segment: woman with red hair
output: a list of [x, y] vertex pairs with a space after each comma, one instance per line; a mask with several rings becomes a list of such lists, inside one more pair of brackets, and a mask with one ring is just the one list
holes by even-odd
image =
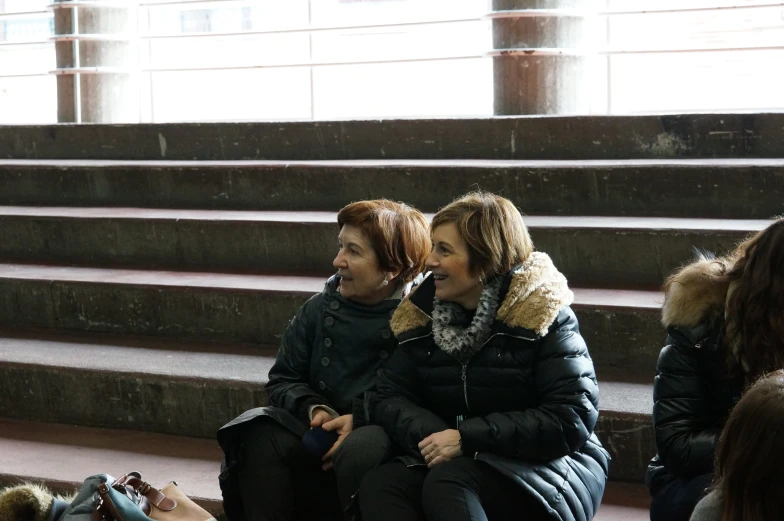
[[381, 199], [351, 203], [338, 213], [338, 251], [333, 263], [338, 272], [326, 282], [324, 290], [310, 298], [292, 319], [284, 333], [275, 364], [270, 371], [268, 384], [269, 406], [248, 411], [219, 430], [218, 438], [225, 455], [220, 481], [224, 499], [224, 509], [229, 521], [250, 521], [318, 519], [340, 519], [351, 506], [363, 474], [385, 460], [392, 444], [381, 428], [369, 425], [368, 408], [378, 372], [398, 344], [389, 327], [390, 317], [423, 269], [430, 245], [427, 221], [419, 211], [403, 204]]

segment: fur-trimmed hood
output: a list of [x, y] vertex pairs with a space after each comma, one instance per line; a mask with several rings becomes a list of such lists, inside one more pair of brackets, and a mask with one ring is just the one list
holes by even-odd
[[715, 258], [708, 254], [700, 254], [696, 261], [682, 268], [668, 279], [665, 289], [665, 300], [662, 311], [662, 322], [665, 327], [671, 327], [694, 328], [707, 321], [713, 321], [723, 316], [729, 288], [729, 284], [725, 276], [732, 268], [734, 263], [730, 257]]
[[30, 484], [24, 484], [0, 490], [0, 521], [46, 521], [50, 518], [54, 497], [50, 491], [40, 485]]
[[[573, 293], [568, 287], [567, 280], [556, 268], [547, 254], [540, 252], [533, 252], [526, 261], [503, 276], [505, 280], [502, 284], [501, 303], [496, 315], [496, 320], [509, 327], [528, 329], [540, 336], [544, 336], [562, 308], [571, 304], [573, 300]], [[391, 328], [397, 338], [408, 332], [432, 324], [432, 313], [435, 288], [432, 276], [428, 276], [398, 307], [391, 320]]]

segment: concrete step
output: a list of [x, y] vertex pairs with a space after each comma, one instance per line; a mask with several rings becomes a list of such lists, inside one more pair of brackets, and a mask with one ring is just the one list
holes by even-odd
[[[0, 327], [49, 329], [150, 336], [160, 338], [176, 338], [228, 344], [243, 343], [277, 345], [281, 334], [302, 303], [313, 294], [322, 290], [324, 279], [316, 277], [217, 274], [0, 264]], [[580, 321], [581, 331], [597, 360], [608, 367], [647, 370], [654, 366], [665, 335], [659, 321], [662, 296], [659, 292], [576, 288], [574, 308]]]
[[[145, 478], [160, 486], [171, 480], [177, 480], [180, 488], [213, 514], [218, 515], [222, 512], [221, 497], [217, 482], [221, 455], [216, 443], [211, 440], [205, 440], [119, 430], [101, 429], [9, 420], [0, 420], [0, 453], [9, 456], [0, 462], [0, 486], [24, 482], [41, 482], [57, 491], [70, 492], [80, 485], [84, 478], [95, 473], [108, 473], [116, 476], [131, 470], [139, 470]], [[642, 521], [647, 519], [648, 498], [645, 486], [611, 482], [606, 489], [602, 506], [594, 521]]]
[[[0, 381], [4, 382], [0, 403], [0, 417], [135, 430], [211, 438], [219, 427], [243, 411], [265, 403], [264, 385], [274, 357], [274, 350], [261, 350], [251, 354], [246, 349], [127, 339], [113, 343], [110, 337], [89, 338], [83, 335], [67, 335], [15, 334], [6, 332], [0, 339]], [[597, 430], [602, 441], [613, 456], [612, 475], [614, 479], [640, 482], [654, 448], [650, 423], [653, 372], [637, 375], [635, 381], [617, 381], [613, 376], [617, 371], [599, 366], [602, 415]]]
[[42, 483], [55, 492], [69, 493], [77, 489], [88, 476], [103, 473], [118, 477], [128, 472], [137, 471], [154, 486], [162, 487], [171, 481], [176, 481], [180, 489], [215, 516], [222, 513], [222, 501], [217, 479], [222, 453], [216, 442], [211, 439], [200, 439], [132, 431], [89, 428], [57, 424], [0, 419], [0, 483], [0, 487], [26, 482]]
[[621, 159], [710, 157], [781, 157], [780, 143], [784, 137], [784, 113], [765, 114], [711, 114], [612, 116], [534, 116], [485, 118], [336, 121], [141, 124], [127, 125], [37, 125], [0, 127], [0, 157], [22, 159], [159, 159], [192, 160], [278, 159], [288, 160], [339, 159]]
[[[336, 253], [336, 214], [329, 212], [267, 212], [251, 211], [0, 206], [0, 260], [11, 262], [36, 262], [107, 266], [126, 266], [202, 270], [273, 272], [291, 272], [326, 275], [333, 272], [332, 261]], [[751, 220], [620, 217], [527, 216], [526, 220], [537, 248], [548, 253], [573, 285], [597, 287], [657, 288], [674, 269], [694, 258], [694, 249], [723, 253], [750, 234], [767, 226], [770, 220]]]
[[505, 195], [529, 215], [614, 215], [750, 219], [765, 218], [782, 213], [784, 204], [778, 194], [784, 191], [784, 159], [673, 159], [669, 160], [592, 160], [570, 161], [451, 160], [261, 161], [158, 161], [44, 160], [0, 160], [0, 205], [179, 208], [272, 211], [334, 211], [351, 201], [383, 197], [407, 202], [426, 212], [434, 212], [458, 196], [478, 188]]

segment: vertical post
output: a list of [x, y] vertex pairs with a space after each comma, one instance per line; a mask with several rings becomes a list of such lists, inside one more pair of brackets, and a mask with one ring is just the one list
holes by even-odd
[[[58, 123], [78, 122], [77, 99], [77, 87], [78, 77], [74, 75], [58, 75], [56, 79], [57, 93], [57, 105]], [[78, 47], [72, 41], [55, 41], [56, 65], [57, 69], [68, 69], [77, 67]], [[74, 29], [75, 14], [73, 9], [54, 9], [54, 29], [55, 35], [72, 34]]]
[[63, 75], [58, 78], [58, 120], [62, 122], [73, 122], [130, 123], [139, 121], [139, 100], [138, 75], [132, 72], [138, 63], [138, 40], [135, 35], [137, 10], [129, 3], [127, 7], [99, 7], [55, 8], [55, 34], [60, 35], [83, 34], [106, 35], [106, 39], [78, 40], [75, 45], [70, 42], [56, 42], [57, 68], [95, 68], [99, 71], [106, 68], [125, 69], [121, 72]]
[[605, 76], [592, 69], [598, 63], [590, 51], [596, 48], [603, 24], [593, 13], [605, 4], [605, 0], [492, 0], [494, 99], [494, 114], [499, 115], [549, 114], [586, 114], [596, 111], [596, 79]]
[[[314, 81], [314, 71], [312, 65], [309, 68], [310, 96], [310, 117], [311, 121], [315, 120], [315, 104]], [[309, 62], [313, 63], [313, 35], [312, 31], [308, 31], [309, 53]], [[312, 28], [312, 0], [308, 0], [308, 29]]]

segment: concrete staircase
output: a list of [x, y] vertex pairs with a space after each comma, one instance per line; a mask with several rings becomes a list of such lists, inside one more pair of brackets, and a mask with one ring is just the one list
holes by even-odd
[[384, 197], [406, 201], [430, 213], [469, 189], [482, 188], [509, 196], [525, 213], [537, 248], [551, 255], [576, 292], [575, 308], [598, 371], [603, 398], [599, 435], [613, 457], [610, 486], [598, 519], [647, 519], [647, 497], [640, 483], [653, 448], [650, 420], [652, 376], [664, 333], [659, 323], [662, 278], [691, 257], [693, 247], [722, 252], [784, 210], [784, 114], [366, 121], [314, 123], [265, 123], [0, 127], [0, 418], [0, 483], [32, 478], [66, 488], [96, 470], [119, 474], [134, 468], [163, 480], [174, 479], [213, 511], [221, 510], [216, 479], [220, 455], [212, 438], [217, 427], [246, 409], [265, 403], [263, 387], [281, 333], [297, 308], [330, 275], [337, 229], [334, 212], [353, 199]]

